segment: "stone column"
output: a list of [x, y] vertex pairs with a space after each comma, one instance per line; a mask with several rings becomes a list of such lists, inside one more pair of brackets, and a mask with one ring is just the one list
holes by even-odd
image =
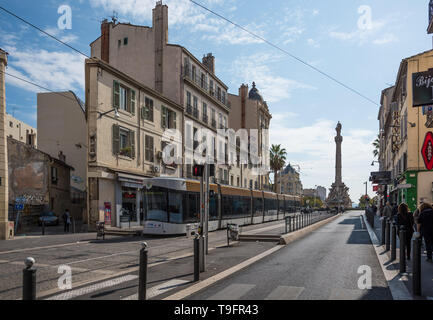
[[341, 146], [343, 139], [341, 135], [341, 129], [342, 127], [339, 121], [336, 128], [337, 134], [336, 138], [335, 136], [336, 148], [336, 162], [335, 181], [336, 185], [341, 185], [342, 181], [342, 174], [341, 167], [342, 169], [341, 152]]
[[8, 228], [8, 162], [7, 149], [6, 126], [6, 108], [5, 85], [5, 71], [7, 63], [7, 53], [0, 49], [0, 176], [1, 180], [0, 187], [0, 240], [4, 240], [8, 238], [7, 230]]

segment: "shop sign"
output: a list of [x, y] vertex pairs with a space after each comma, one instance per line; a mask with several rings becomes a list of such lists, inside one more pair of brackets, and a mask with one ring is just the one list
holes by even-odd
[[432, 170], [433, 168], [433, 136], [432, 132], [427, 132], [421, 151], [422, 156], [427, 170]]
[[429, 69], [428, 71], [424, 72], [414, 73], [412, 76], [413, 100], [413, 107], [417, 107], [429, 105], [433, 105], [433, 69]]
[[127, 192], [123, 192], [123, 198], [128, 199], [134, 199], [136, 198], [136, 194], [134, 193]]

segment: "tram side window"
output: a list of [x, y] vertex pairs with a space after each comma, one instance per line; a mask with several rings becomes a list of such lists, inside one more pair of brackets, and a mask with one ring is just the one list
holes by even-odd
[[233, 205], [233, 201], [232, 197], [228, 196], [223, 196], [222, 199], [222, 213], [223, 217], [232, 217], [233, 213], [232, 212]]
[[199, 207], [198, 200], [199, 202], [199, 197], [198, 193], [186, 193], [184, 196], [186, 201], [185, 202], [185, 206], [186, 210], [184, 216], [184, 221], [185, 223], [198, 222], [199, 220]]
[[212, 220], [217, 220], [218, 218], [218, 204], [217, 197], [214, 193], [214, 196], [209, 198], [209, 219]]
[[277, 211], [277, 200], [275, 199], [265, 199], [265, 207], [266, 215], [275, 215], [277, 214], [276, 209]]
[[168, 207], [169, 217], [169, 222], [172, 223], [182, 223], [183, 221], [183, 209], [182, 202], [183, 198], [181, 193], [171, 192], [168, 193], [169, 203]]
[[263, 199], [261, 198], [254, 198], [254, 215], [257, 216], [262, 216], [263, 214]]
[[285, 212], [285, 204], [284, 206], [285, 200], [283, 199], [279, 199], [278, 201], [279, 209], [279, 213], [282, 214]]
[[166, 190], [162, 188], [155, 187], [150, 190], [146, 192], [146, 201], [147, 205], [146, 212], [146, 220], [151, 220], [155, 221], [168, 222]]

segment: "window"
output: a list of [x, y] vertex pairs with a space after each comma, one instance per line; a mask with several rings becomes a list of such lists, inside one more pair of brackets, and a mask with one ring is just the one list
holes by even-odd
[[221, 113], [217, 114], [219, 115], [219, 128], [222, 129], [223, 129], [223, 117]]
[[129, 38], [125, 37], [123, 42], [125, 46], [126, 45], [128, 44], [128, 39]]
[[118, 40], [118, 48], [122, 47], [121, 46], [121, 40]]
[[114, 80], [113, 87], [113, 107], [119, 109], [124, 110], [131, 113], [131, 114], [135, 115], [136, 94], [135, 91], [125, 86], [120, 84], [118, 81]]
[[193, 64], [192, 69], [192, 80], [195, 81], [196, 81], [196, 68]]
[[219, 87], [217, 87], [217, 99], [220, 100], [221, 100], [221, 88]]
[[51, 183], [55, 185], [57, 185], [58, 179], [58, 172], [56, 167], [51, 167]]
[[215, 128], [216, 128], [216, 113], [214, 109], [211, 109], [211, 123], [212, 121], [211, 125]]
[[173, 111], [163, 106], [161, 106], [161, 127], [163, 128], [172, 129], [176, 129], [176, 113]]
[[131, 158], [135, 158], [135, 132], [125, 128], [123, 128], [118, 125], [114, 124], [112, 128], [113, 154], [118, 155], [126, 156]]
[[13, 122], [10, 121], [9, 124], [9, 125], [12, 129], [13, 125]]
[[141, 109], [141, 118], [145, 120], [153, 122], [153, 100], [146, 97], [145, 100], [145, 104]]
[[207, 110], [207, 104], [204, 102], [203, 101], [202, 112], [203, 122], [207, 123], [208, 119]]
[[198, 98], [195, 96], [193, 96], [193, 113], [194, 117], [198, 118]]
[[146, 135], [145, 138], [145, 161], [152, 162], [154, 162], [154, 138], [151, 136]]

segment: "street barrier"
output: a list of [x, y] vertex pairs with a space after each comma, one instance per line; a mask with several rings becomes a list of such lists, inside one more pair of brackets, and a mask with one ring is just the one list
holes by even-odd
[[23, 288], [22, 299], [25, 300], [36, 300], [36, 270], [33, 266], [35, 262], [35, 258], [29, 257], [25, 259], [25, 263], [26, 267], [23, 271]]
[[400, 273], [405, 273], [406, 271], [406, 232], [404, 226], [402, 226], [399, 233], [400, 247], [400, 255], [399, 259], [400, 269]]
[[227, 224], [227, 246], [230, 246], [230, 239], [234, 240], [232, 241], [237, 241], [239, 238], [239, 226], [236, 224]]
[[386, 222], [386, 232], [385, 239], [386, 251], [389, 251], [390, 249], [390, 239], [391, 233], [390, 235], [391, 224], [390, 219], [387, 219]]
[[286, 217], [285, 218], [285, 232], [287, 235], [288, 231], [288, 226], [289, 228], [291, 233], [291, 218], [292, 217], [288, 216]]
[[387, 219], [386, 217], [382, 217], [381, 223], [382, 221], [381, 228], [381, 245], [385, 245], [386, 229], [386, 219]]
[[146, 300], [147, 280], [147, 276], [148, 254], [148, 246], [146, 242], [142, 242], [142, 249], [140, 250], [139, 271], [139, 279], [138, 296], [138, 300]]
[[412, 271], [413, 273], [412, 278], [412, 282], [413, 294], [416, 295], [421, 296], [421, 291], [422, 293], [421, 286], [421, 250], [422, 242], [421, 237], [414, 237], [412, 240], [412, 248], [413, 246], [412, 253]]
[[391, 261], [394, 261], [396, 258], [396, 254], [397, 238], [396, 240], [397, 234], [397, 225], [394, 223], [392, 223], [392, 229], [391, 254]]
[[193, 241], [194, 245], [194, 280], [195, 282], [199, 281], [200, 277], [200, 255], [199, 257], [200, 251], [200, 243], [199, 236], [197, 233]]
[[97, 240], [99, 237], [103, 237], [103, 240], [105, 240], [105, 222], [98, 222], [96, 223], [97, 235]]

